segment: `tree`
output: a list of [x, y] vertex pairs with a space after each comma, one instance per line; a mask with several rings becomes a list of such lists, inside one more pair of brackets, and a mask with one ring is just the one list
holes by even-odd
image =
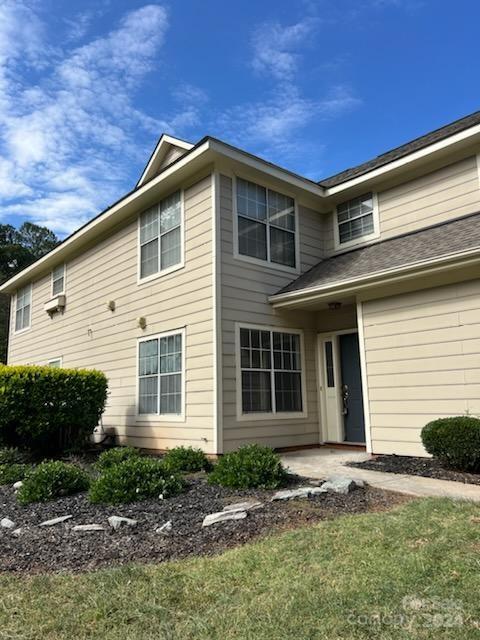
[[[55, 234], [47, 228], [39, 226], [29, 222], [24, 222], [17, 231], [12, 225], [0, 225], [0, 284], [6, 281], [57, 246], [59, 241]], [[6, 362], [10, 308], [10, 296], [0, 293], [0, 362]]]

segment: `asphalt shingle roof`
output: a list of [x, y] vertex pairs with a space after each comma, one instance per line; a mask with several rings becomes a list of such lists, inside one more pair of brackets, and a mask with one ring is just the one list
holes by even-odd
[[409, 154], [480, 123], [480, 110], [474, 113], [460, 119], [400, 146], [378, 156], [369, 161], [343, 171], [327, 178], [320, 180], [319, 184], [324, 187], [330, 188], [357, 177], [405, 156]]
[[372, 274], [386, 270], [463, 251], [480, 246], [480, 212], [454, 220], [439, 224], [349, 251], [323, 260], [279, 291], [276, 295], [326, 285], [332, 285], [338, 282]]

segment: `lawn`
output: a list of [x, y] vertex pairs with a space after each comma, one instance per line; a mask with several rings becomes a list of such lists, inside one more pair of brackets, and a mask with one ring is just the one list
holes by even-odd
[[435, 499], [413, 501], [389, 512], [345, 516], [313, 526], [279, 534], [216, 556], [147, 566], [132, 566], [84, 574], [23, 577], [1, 576], [0, 581], [0, 638], [24, 640], [100, 639], [145, 640], [230, 640], [302, 640], [374, 638], [477, 638], [480, 633], [480, 508], [472, 504]]

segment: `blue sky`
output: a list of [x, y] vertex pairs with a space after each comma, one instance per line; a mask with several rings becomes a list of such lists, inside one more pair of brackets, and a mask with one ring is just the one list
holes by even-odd
[[179, 0], [151, 3], [129, 0], [0, 0], [0, 221], [19, 225], [25, 218], [50, 227], [63, 237], [134, 186], [160, 134], [165, 131], [194, 142], [206, 134], [214, 135], [311, 178], [321, 179], [480, 108], [478, 25], [480, 21], [480, 4], [469, 0], [365, 0], [269, 0], [242, 2]]

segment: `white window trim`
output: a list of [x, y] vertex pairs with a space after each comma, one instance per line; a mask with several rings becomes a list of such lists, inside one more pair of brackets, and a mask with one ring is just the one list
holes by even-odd
[[335, 251], [346, 249], [364, 244], [377, 238], [380, 236], [379, 212], [378, 201], [378, 195], [376, 192], [372, 192], [373, 218], [374, 231], [369, 234], [344, 243], [340, 243], [339, 233], [338, 210], [337, 206], [334, 211], [334, 247]]
[[[261, 182], [256, 181], [250, 177], [245, 177], [239, 174], [232, 175], [232, 201], [233, 223], [233, 246], [234, 258], [248, 263], [271, 269], [278, 270], [294, 274], [300, 274], [300, 235], [298, 207], [297, 200], [293, 194], [287, 190], [278, 191], [278, 189]], [[275, 191], [293, 199], [294, 203], [295, 230], [294, 233], [295, 255], [295, 267], [272, 262], [268, 258], [264, 260], [241, 254], [239, 252], [238, 218], [237, 203], [237, 180], [238, 178], [255, 184], [267, 190]], [[267, 231], [267, 256], [269, 256], [270, 250], [270, 235]]]
[[[66, 278], [67, 274], [66, 263], [63, 263], [58, 265], [52, 269], [51, 274], [51, 297], [52, 299], [57, 297], [61, 295], [65, 295], [66, 289]], [[55, 269], [60, 266], [63, 266], [63, 290], [56, 293], [53, 292], [53, 287], [54, 281], [53, 277]]]
[[14, 335], [18, 335], [26, 332], [31, 330], [32, 324], [33, 298], [33, 284], [31, 283], [26, 285], [19, 290], [30, 287], [30, 307], [29, 322], [28, 326], [18, 330], [16, 328], [16, 316], [18, 296], [18, 289], [15, 293], [15, 303], [16, 304], [12, 305], [13, 309], [13, 316], [11, 321]]
[[[303, 330], [286, 327], [280, 327], [269, 325], [257, 325], [240, 322], [235, 324], [235, 355], [236, 377], [236, 403], [237, 421], [247, 422], [271, 420], [300, 419], [308, 416], [306, 387], [307, 389], [306, 374], [304, 334]], [[300, 356], [301, 372], [302, 404], [303, 410], [300, 412], [275, 412], [275, 408], [271, 412], [249, 413], [243, 413], [242, 406], [242, 377], [240, 339], [240, 329], [253, 329], [258, 330], [294, 334], [298, 335], [300, 339]], [[272, 406], [275, 407], [275, 401], [273, 383], [272, 381]]]
[[137, 285], [142, 285], [150, 282], [184, 268], [185, 266], [185, 218], [184, 189], [175, 189], [159, 200], [156, 204], [159, 205], [162, 200], [168, 197], [177, 191], [180, 191], [180, 236], [181, 240], [180, 255], [180, 262], [156, 273], [150, 275], [143, 278], [141, 276], [141, 216], [143, 212], [139, 213], [137, 220]]
[[53, 358], [49, 360], [48, 361], [48, 366], [52, 366], [52, 363], [54, 363], [58, 362], [60, 368], [63, 367], [63, 357], [61, 356]]
[[[186, 329], [184, 327], [177, 329], [142, 337], [137, 340], [136, 359], [136, 390], [135, 415], [137, 423], [180, 422], [185, 422], [186, 418], [186, 381], [185, 377], [186, 347]], [[181, 414], [147, 414], [139, 413], [139, 389], [140, 385], [139, 368], [139, 355], [140, 343], [154, 339], [158, 339], [179, 334], [182, 336], [182, 347], [181, 370], [182, 379], [181, 386]]]

